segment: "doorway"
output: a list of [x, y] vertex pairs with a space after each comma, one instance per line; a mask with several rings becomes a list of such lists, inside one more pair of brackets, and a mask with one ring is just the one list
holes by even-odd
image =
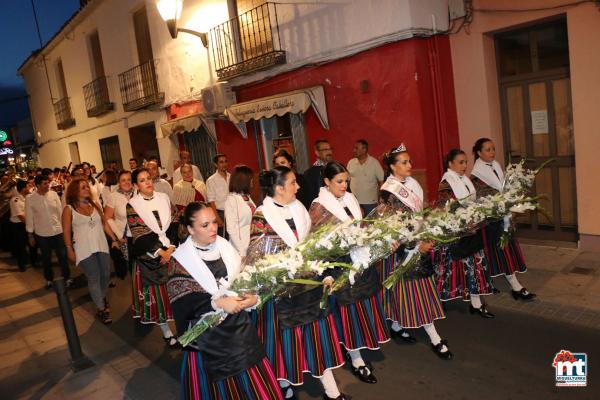
[[160, 162], [160, 157], [156, 135], [156, 131], [154, 123], [149, 123], [147, 124], [141, 125], [129, 128], [129, 134], [133, 157], [137, 159], [139, 163], [141, 163], [154, 155]]
[[75, 165], [80, 164], [80, 155], [79, 151], [78, 142], [70, 142], [69, 145], [69, 151], [72, 164]]
[[99, 140], [100, 151], [103, 164], [103, 169], [107, 169], [113, 163], [117, 164], [118, 169], [122, 169], [122, 161], [120, 148], [119, 144], [119, 140], [117, 135]]
[[548, 160], [554, 160], [537, 175], [533, 194], [546, 196], [540, 202], [544, 210], [519, 215], [517, 221], [520, 236], [546, 240], [578, 241], [575, 175], [575, 160], [570, 81], [568, 41], [566, 20], [563, 18], [496, 35], [495, 39], [500, 91], [503, 133], [507, 160], [518, 162], [525, 159], [528, 168], [536, 168]]

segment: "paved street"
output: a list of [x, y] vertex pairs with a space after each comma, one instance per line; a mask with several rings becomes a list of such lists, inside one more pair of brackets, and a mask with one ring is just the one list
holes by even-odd
[[[385, 345], [382, 352], [368, 354], [374, 364], [379, 382], [376, 386], [360, 383], [346, 366], [335, 372], [343, 390], [355, 399], [407, 398], [464, 399], [486, 398], [491, 399], [546, 399], [557, 398], [600, 399], [600, 387], [595, 379], [595, 360], [600, 359], [600, 347], [597, 342], [600, 331], [600, 307], [586, 296], [597, 298], [599, 281], [598, 256], [576, 250], [524, 246], [531, 266], [529, 273], [520, 276], [525, 285], [540, 294], [540, 300], [528, 304], [516, 302], [509, 297], [506, 281], [496, 280], [502, 294], [487, 299], [491, 309], [498, 317], [493, 320], [485, 320], [469, 314], [467, 304], [451, 303], [447, 308], [448, 318], [437, 323], [439, 333], [449, 340], [455, 359], [449, 362], [440, 360], [432, 353], [423, 331], [417, 331], [418, 345], [407, 345], [392, 342]], [[96, 368], [75, 374], [68, 371], [68, 357], [54, 293], [43, 289], [41, 270], [31, 270], [23, 274], [12, 272], [14, 265], [0, 262], [0, 283], [4, 289], [10, 280], [10, 290], [1, 294], [0, 347], [0, 388], [3, 398], [107, 398], [107, 392], [120, 398], [172, 398], [176, 394], [180, 358], [177, 351], [166, 349], [158, 329], [131, 322], [129, 311], [130, 298], [129, 281], [118, 281], [110, 296], [115, 322], [108, 328], [94, 321], [92, 305], [81, 276], [70, 294], [84, 351], [97, 364]], [[587, 388], [555, 388], [554, 371], [551, 365], [554, 354], [562, 349], [587, 353], [591, 366]], [[299, 399], [319, 399], [321, 391], [317, 382], [311, 380], [299, 393]], [[570, 272], [573, 267], [585, 268], [584, 264], [592, 268], [590, 273], [579, 274]], [[17, 285], [30, 288], [30, 292], [14, 293]], [[31, 313], [33, 305], [47, 310]], [[22, 336], [26, 344], [20, 344]]]

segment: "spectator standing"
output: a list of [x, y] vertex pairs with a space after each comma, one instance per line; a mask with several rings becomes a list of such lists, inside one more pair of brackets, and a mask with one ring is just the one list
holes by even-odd
[[117, 174], [114, 170], [108, 169], [104, 171], [102, 179], [103, 179], [103, 184], [102, 189], [100, 195], [101, 200], [101, 204], [105, 206], [111, 193], [115, 191], [117, 187]]
[[193, 178], [200, 181], [204, 181], [203, 177], [200, 170], [197, 166], [192, 164], [191, 161], [190, 153], [183, 149], [180, 153], [180, 165], [173, 173], [173, 185], [182, 180], [182, 176], [181, 167], [185, 164], [190, 164], [193, 170]]
[[256, 209], [256, 205], [250, 196], [253, 182], [253, 172], [247, 165], [237, 165], [231, 175], [229, 185], [229, 192], [225, 204], [225, 219], [227, 222], [226, 227], [230, 242], [243, 258], [246, 254], [250, 239], [250, 228], [253, 215]]
[[323, 169], [327, 163], [333, 160], [333, 150], [329, 142], [325, 139], [319, 139], [314, 143], [314, 148], [317, 159], [313, 165], [304, 172], [304, 176], [307, 186], [307, 198], [310, 198], [310, 202], [316, 198], [317, 198], [321, 187], [324, 186], [323, 175]]
[[138, 162], [136, 158], [130, 158], [128, 162], [129, 163], [129, 167], [132, 173], [138, 168]]
[[51, 252], [54, 250], [62, 270], [62, 274], [68, 287], [72, 284], [63, 236], [61, 221], [62, 207], [60, 199], [56, 193], [49, 190], [49, 180], [47, 176], [43, 175], [39, 175], [35, 177], [36, 192], [26, 197], [25, 204], [26, 228], [28, 235], [30, 246], [34, 247], [37, 244], [41, 250], [44, 273], [46, 281], [46, 288], [52, 288], [53, 272], [51, 258]]
[[29, 192], [29, 185], [27, 181], [19, 180], [16, 185], [16, 188], [18, 193], [10, 199], [10, 220], [12, 227], [12, 247], [17, 259], [18, 267], [21, 272], [26, 271], [26, 249], [27, 237], [25, 225], [25, 199]]
[[108, 227], [119, 240], [119, 249], [110, 248], [110, 254], [115, 267], [115, 273], [119, 278], [124, 279], [131, 268], [131, 264], [129, 254], [128, 241], [125, 233], [127, 225], [126, 212], [126, 205], [133, 195], [133, 189], [131, 172], [127, 171], [121, 171], [118, 176], [118, 185], [115, 191], [112, 192], [107, 199], [104, 210], [105, 218], [105, 222]]
[[224, 212], [226, 199], [229, 193], [229, 188], [230, 174], [227, 170], [228, 166], [228, 161], [226, 155], [221, 153], [219, 153], [214, 156], [213, 161], [217, 171], [206, 180], [207, 194], [207, 199], [213, 209], [217, 213], [217, 217], [219, 225], [219, 235], [225, 237], [225, 225], [226, 221]]
[[161, 178], [159, 174], [159, 169], [157, 161], [149, 161], [144, 165], [148, 171], [153, 182], [154, 191], [165, 193], [169, 198], [171, 201], [173, 197], [173, 190], [169, 182]]
[[67, 188], [67, 200], [68, 206], [64, 208], [62, 216], [62, 224], [64, 235], [64, 242], [67, 249], [67, 257], [83, 271], [87, 278], [89, 291], [93, 301], [97, 308], [97, 316], [105, 324], [110, 324], [112, 320], [106, 295], [108, 289], [110, 277], [110, 263], [109, 250], [105, 234], [111, 238], [113, 247], [118, 247], [119, 241], [112, 231], [105, 228], [104, 217], [99, 205], [92, 198], [89, 184], [85, 178], [77, 178], [72, 181]]
[[366, 216], [377, 206], [380, 186], [384, 179], [384, 172], [378, 160], [368, 154], [368, 143], [364, 138], [356, 141], [353, 152], [355, 156], [347, 163], [347, 168], [350, 175], [350, 184], [351, 192], [356, 196], [365, 215]]

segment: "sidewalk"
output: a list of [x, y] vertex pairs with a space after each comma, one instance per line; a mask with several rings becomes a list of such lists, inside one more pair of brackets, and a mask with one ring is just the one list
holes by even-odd
[[80, 305], [90, 300], [87, 296], [71, 297], [73, 312], [83, 351], [96, 365], [74, 374], [70, 367], [70, 357], [55, 292], [44, 288], [39, 271], [31, 269], [24, 273], [18, 272], [15, 266], [0, 257], [0, 391], [2, 399], [118, 399], [174, 399], [178, 397], [178, 382], [124, 341], [107, 327], [97, 321], [91, 313]]

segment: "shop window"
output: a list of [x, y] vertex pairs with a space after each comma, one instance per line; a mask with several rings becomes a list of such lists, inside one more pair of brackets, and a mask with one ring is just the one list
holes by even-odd
[[307, 149], [307, 144], [306, 133], [304, 125], [304, 115], [300, 113], [296, 114], [289, 113], [282, 116], [275, 116], [271, 118], [264, 118], [260, 120], [260, 125], [263, 136], [263, 150], [267, 168], [272, 168], [272, 157], [275, 152], [280, 149], [284, 149], [294, 157], [296, 161], [296, 167], [298, 172], [304, 172], [309, 166], [309, 159]]

